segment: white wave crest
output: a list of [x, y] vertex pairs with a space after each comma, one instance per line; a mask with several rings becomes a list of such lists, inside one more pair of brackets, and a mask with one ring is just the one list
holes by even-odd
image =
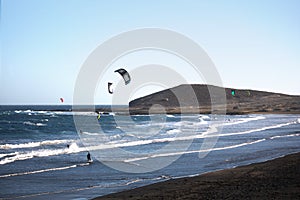
[[208, 124], [208, 122], [203, 120], [203, 118], [199, 118], [200, 122], [197, 123], [200, 125], [204, 125]]
[[98, 136], [100, 134], [98, 133], [94, 133], [82, 131], [80, 131], [80, 134], [82, 134], [94, 136]]
[[127, 159], [123, 162], [132, 162], [136, 161], [149, 159], [152, 158], [163, 157], [174, 156], [186, 154], [200, 153], [203, 152], [218, 151], [223, 150], [236, 148], [249, 145], [254, 144], [265, 141], [265, 139], [261, 139], [255, 141], [243, 143], [240, 144], [223, 147], [214, 148], [210, 149], [200, 150], [187, 151], [181, 152], [176, 152], [164, 153], [158, 154], [146, 155], [148, 156], [133, 158]]
[[33, 142], [17, 144], [6, 144], [0, 145], [0, 149], [11, 149], [26, 148], [39, 147], [37, 146], [53, 145], [60, 144], [72, 142], [72, 140], [45, 140], [47, 141]]
[[275, 136], [269, 138], [271, 139], [281, 138], [290, 137], [296, 137], [300, 136], [299, 132], [298, 134], [291, 134], [287, 135]]
[[170, 135], [174, 134], [177, 134], [181, 132], [181, 130], [177, 129], [173, 129], [169, 130], [165, 133]]
[[209, 119], [211, 118], [207, 115], [200, 115], [200, 118], [205, 119]]
[[3, 178], [15, 176], [19, 176], [33, 174], [46, 172], [53, 171], [63, 170], [77, 167], [77, 165], [73, 165], [64, 167], [53, 168], [40, 170], [25, 172], [16, 173], [3, 175], [0, 175], [0, 178]]
[[17, 155], [5, 158], [1, 160], [0, 161], [0, 165], [11, 163], [17, 161], [30, 159], [34, 157], [45, 157], [58, 155], [65, 154], [69, 154], [76, 153], [84, 151], [86, 151], [86, 148], [81, 148], [76, 145], [78, 144], [74, 144], [73, 147], [71, 144], [69, 148], [52, 150], [46, 149], [28, 152], [22, 153], [18, 153]]
[[57, 111], [41, 110], [15, 110], [14, 112], [18, 114], [22, 114], [35, 115], [51, 115], [49, 116], [58, 115], [77, 115], [92, 116], [96, 116], [98, 115], [94, 112], [80, 112], [64, 111]]
[[[208, 129], [207, 131], [206, 131], [200, 134], [193, 134], [186, 136], [171, 137], [155, 139], [149, 139], [133, 141], [125, 142], [114, 142], [114, 144], [102, 144], [94, 146], [90, 146], [89, 149], [92, 150], [98, 150], [115, 148], [136, 146], [152, 144], [157, 143], [161, 143], [179, 141], [185, 141], [189, 140], [205, 138], [214, 137], [224, 137], [236, 135], [250, 134], [251, 133], [263, 131], [282, 127], [287, 126], [293, 124], [293, 122], [288, 122], [288, 123], [273, 125], [274, 126], [269, 126], [256, 129], [253, 129], [245, 131], [229, 133], [218, 134], [217, 127], [216, 125], [213, 129], [215, 130]], [[93, 138], [93, 140], [97, 140], [97, 138]]]
[[175, 118], [175, 116], [170, 114], [165, 115], [169, 118]]
[[25, 125], [38, 126], [47, 126], [47, 124], [39, 123], [35, 123], [27, 121], [22, 123]]
[[230, 121], [226, 123], [222, 124], [225, 126], [234, 125], [244, 123], [248, 123], [246, 122], [261, 120], [266, 118], [263, 116], [256, 116], [258, 117], [243, 118], [241, 118], [235, 121]]
[[0, 158], [5, 157], [14, 156], [18, 154], [18, 152], [14, 152], [12, 153], [4, 154], [0, 154]]

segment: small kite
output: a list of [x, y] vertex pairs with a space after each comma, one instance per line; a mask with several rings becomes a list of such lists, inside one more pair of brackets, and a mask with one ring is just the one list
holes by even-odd
[[65, 102], [64, 101], [64, 99], [62, 98], [60, 98], [61, 103]]
[[234, 96], [235, 96], [235, 90], [233, 88], [231, 91], [231, 95]]
[[111, 94], [113, 94], [112, 85], [114, 83], [108, 82], [108, 92]]

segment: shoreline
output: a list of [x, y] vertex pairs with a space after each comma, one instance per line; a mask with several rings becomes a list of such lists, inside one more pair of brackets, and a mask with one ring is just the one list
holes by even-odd
[[300, 164], [300, 152], [298, 152], [263, 162], [227, 169], [205, 173], [198, 176], [173, 179], [129, 190], [94, 198], [95, 200], [138, 199], [222, 199], [300, 199], [300, 172], [299, 168]]
[[[160, 110], [151, 109], [151, 114], [213, 114], [237, 115], [258, 114], [300, 114], [300, 109], [290, 108], [286, 107], [286, 110], [281, 110], [273, 108], [264, 109], [258, 108], [251, 109], [249, 108], [244, 108], [240, 107], [239, 109], [233, 109], [227, 106], [225, 112], [220, 110], [211, 110], [211, 106], [193, 107], [170, 107], [166, 106], [164, 110]], [[114, 113], [120, 115], [149, 115], [149, 108], [139, 107], [131, 107], [127, 105], [120, 105], [112, 109], [111, 105], [81, 105], [74, 109], [72, 109], [72, 105], [50, 105], [57, 108], [51, 109], [47, 108], [45, 111], [42, 107], [48, 106], [46, 105], [30, 105], [32, 106], [24, 105], [16, 105], [20, 109], [30, 109], [28, 108], [34, 109], [31, 111], [38, 111], [61, 112], [93, 112], [96, 114], [100, 113], [105, 114]], [[15, 105], [0, 105], [3, 109], [8, 108]]]

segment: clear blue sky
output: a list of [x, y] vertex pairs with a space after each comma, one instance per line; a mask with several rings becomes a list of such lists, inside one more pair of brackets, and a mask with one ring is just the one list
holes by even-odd
[[[130, 0], [125, 1], [117, 0], [1, 0], [1, 57], [0, 80], [0, 104], [59, 104], [59, 97], [64, 97], [67, 104], [72, 104], [74, 85], [81, 66], [90, 53], [100, 44], [111, 37], [125, 31], [139, 28], [152, 27], [171, 29], [187, 36], [195, 41], [204, 48], [215, 64], [221, 76], [224, 86], [229, 87], [254, 89], [300, 95], [300, 1], [293, 0], [216, 1], [198, 1], [166, 0], [162, 1]], [[105, 105], [111, 101], [109, 95], [105, 94], [98, 102]], [[190, 82], [195, 83], [192, 77]]]

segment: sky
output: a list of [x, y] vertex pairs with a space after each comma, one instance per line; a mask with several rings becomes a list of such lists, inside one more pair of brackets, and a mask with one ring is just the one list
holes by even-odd
[[[300, 0], [287, 0], [219, 1], [166, 0], [162, 1], [130, 0], [123, 1], [115, 0], [1, 0], [1, 57], [0, 80], [0, 105], [11, 104], [61, 104], [58, 98], [63, 97], [66, 104], [72, 104], [73, 94], [77, 77], [83, 64], [93, 50], [112, 37], [121, 33], [135, 29], [152, 27], [166, 29], [178, 32], [188, 37], [200, 45], [213, 61], [220, 75], [224, 86], [242, 89], [251, 89], [300, 95]], [[136, 65], [147, 62], [151, 62], [151, 58], [159, 60], [164, 64], [169, 65], [174, 64], [174, 69], [183, 74], [189, 83], [203, 83], [203, 80], [198, 79], [184, 67], [185, 63], [173, 57], [166, 61], [162, 61], [163, 53], [144, 52], [144, 56], [130, 55], [126, 58], [122, 58], [126, 64]], [[111, 97], [101, 82], [95, 98], [96, 104], [110, 104]], [[115, 80], [119, 78], [112, 72], [107, 78]], [[147, 94], [150, 89], [146, 89], [140, 94]], [[122, 65], [122, 59], [117, 62]]]

